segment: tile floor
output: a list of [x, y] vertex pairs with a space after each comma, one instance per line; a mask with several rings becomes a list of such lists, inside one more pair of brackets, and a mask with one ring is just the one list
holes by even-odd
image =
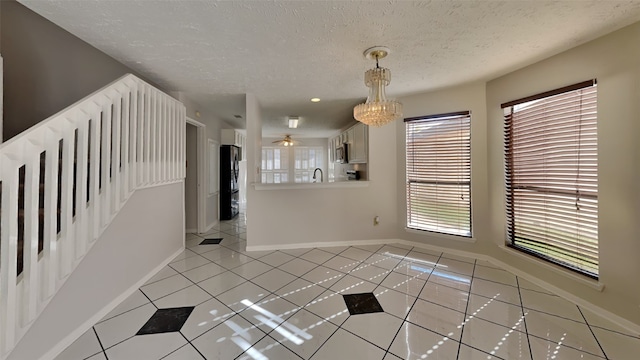
[[[186, 250], [61, 354], [56, 360], [78, 359], [177, 360], [206, 359], [332, 359], [440, 359], [474, 360], [479, 359], [637, 359], [640, 352], [640, 339], [614, 324], [488, 262], [394, 244], [385, 245], [247, 252], [244, 217], [241, 213], [237, 219], [220, 223], [213, 232], [204, 236], [187, 234]], [[382, 309], [358, 302], [361, 297], [349, 297], [363, 313], [348, 310], [343, 295], [372, 293]], [[200, 245], [203, 239], [224, 238], [219, 245]]]

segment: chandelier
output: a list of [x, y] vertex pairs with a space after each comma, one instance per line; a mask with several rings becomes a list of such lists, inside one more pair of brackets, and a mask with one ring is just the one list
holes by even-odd
[[395, 120], [402, 118], [402, 104], [394, 100], [387, 100], [385, 92], [385, 88], [390, 82], [391, 75], [389, 69], [379, 67], [378, 60], [384, 58], [389, 54], [390, 50], [385, 47], [372, 47], [364, 52], [366, 59], [375, 59], [376, 63], [376, 67], [365, 72], [365, 84], [369, 89], [369, 94], [365, 103], [360, 104], [355, 107], [353, 111], [355, 119], [369, 126], [379, 127]]

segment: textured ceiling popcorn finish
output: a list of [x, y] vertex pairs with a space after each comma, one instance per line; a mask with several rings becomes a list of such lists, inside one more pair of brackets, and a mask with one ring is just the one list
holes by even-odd
[[[142, 0], [116, 1], [94, 0], [70, 1], [19, 0], [21, 3], [169, 90], [198, 95], [198, 102], [231, 124], [234, 120], [233, 114], [245, 113], [236, 100], [227, 104], [223, 99], [247, 93], [255, 93], [263, 108], [264, 134], [281, 135], [287, 131], [287, 115], [295, 114], [301, 117], [300, 127], [291, 135], [315, 134], [321, 136], [352, 121], [352, 107], [366, 99], [367, 90], [363, 82], [363, 73], [373, 65], [361, 53], [370, 46], [383, 45], [392, 49], [391, 55], [381, 61], [381, 65], [392, 70], [392, 80], [387, 90], [390, 97], [431, 90], [472, 81], [487, 80], [517, 69], [640, 20], [640, 1], [397, 1], [223, 1], [164, 1]], [[315, 104], [308, 100], [318, 96], [323, 102]]]

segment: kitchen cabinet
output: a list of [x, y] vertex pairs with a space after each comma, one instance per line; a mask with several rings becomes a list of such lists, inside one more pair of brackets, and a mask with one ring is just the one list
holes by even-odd
[[240, 160], [246, 160], [245, 152], [246, 148], [245, 149], [246, 143], [246, 136], [242, 133], [234, 129], [221, 129], [221, 145], [234, 145], [240, 148]]
[[349, 146], [349, 163], [367, 163], [368, 143], [367, 126], [361, 123], [359, 123], [347, 130], [349, 141], [348, 140]]
[[330, 157], [330, 162], [334, 162], [338, 159], [335, 156], [335, 149], [345, 143], [348, 143], [348, 163], [367, 163], [368, 159], [368, 127], [362, 123], [358, 123], [340, 134], [333, 138], [329, 139]]

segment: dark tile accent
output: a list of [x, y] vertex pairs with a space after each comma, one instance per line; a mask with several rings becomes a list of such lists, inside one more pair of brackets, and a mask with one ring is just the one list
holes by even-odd
[[211, 239], [206, 239], [201, 242], [200, 245], [205, 245], [220, 244], [220, 242], [224, 239], [222, 238], [209, 238]]
[[162, 309], [158, 309], [154, 314], [143, 326], [135, 335], [141, 335], [162, 333], [179, 331], [187, 320], [194, 308], [193, 306], [189, 307], [171, 308]]
[[384, 311], [381, 306], [377, 299], [373, 293], [361, 293], [359, 294], [351, 294], [343, 295], [344, 300], [349, 311], [351, 315], [365, 314], [370, 313], [382, 312]]

